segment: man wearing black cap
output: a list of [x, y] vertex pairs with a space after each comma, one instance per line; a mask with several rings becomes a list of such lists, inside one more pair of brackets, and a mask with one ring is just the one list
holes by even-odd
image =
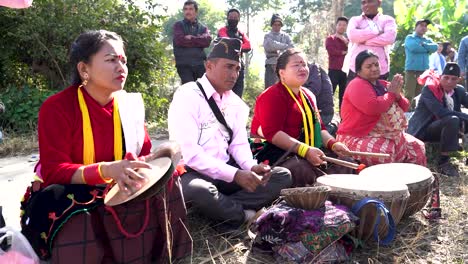
[[415, 30], [413, 34], [409, 35], [405, 38], [405, 52], [406, 56], [405, 63], [405, 87], [404, 89], [405, 97], [412, 102], [413, 98], [421, 93], [421, 86], [418, 84], [417, 79], [425, 70], [429, 69], [429, 55], [432, 53], [437, 51], [438, 45], [428, 38], [424, 37], [424, 35], [427, 31], [427, 27], [431, 22], [427, 19], [421, 19], [416, 22]]
[[284, 51], [289, 48], [293, 48], [293, 44], [289, 36], [285, 33], [280, 30], [283, 25], [283, 21], [279, 14], [273, 14], [270, 24], [272, 28], [270, 32], [265, 35], [263, 44], [265, 52], [266, 57], [265, 66], [265, 89], [272, 85], [278, 82], [278, 78], [276, 74], [276, 63], [280, 53]]
[[460, 78], [460, 67], [454, 62], [447, 63], [439, 80], [430, 79], [422, 89], [421, 96], [416, 107], [414, 114], [409, 121], [408, 132], [409, 133], [424, 141], [440, 142], [440, 155], [438, 161], [439, 168], [442, 173], [451, 176], [459, 176], [458, 171], [449, 161], [449, 153], [459, 150], [458, 136], [462, 122], [468, 122], [468, 115], [461, 111], [461, 105], [468, 107], [468, 95], [463, 86], [457, 84]]
[[241, 50], [241, 68], [239, 72], [239, 76], [232, 90], [235, 93], [242, 98], [244, 87], [244, 64], [242, 60], [242, 54], [251, 51], [251, 45], [248, 36], [237, 27], [240, 19], [240, 10], [233, 8], [227, 11], [227, 26], [223, 27], [218, 30], [218, 37], [222, 37], [235, 38], [239, 39], [242, 43]]
[[190, 82], [179, 87], [175, 93], [169, 109], [168, 123], [170, 139], [176, 141], [180, 144], [187, 171], [181, 178], [185, 200], [213, 220], [224, 223], [228, 229], [235, 229], [255, 215], [255, 211], [269, 204], [278, 197], [281, 189], [289, 187], [292, 182], [290, 172], [286, 169], [278, 167], [271, 169], [268, 165], [258, 164], [253, 158], [248, 141], [246, 126], [249, 110], [247, 105], [236, 94], [231, 91], [237, 79], [240, 67], [240, 60], [241, 43], [239, 39], [229, 38], [221, 38], [214, 42], [214, 46], [207, 59], [206, 66], [206, 74], [195, 82]]

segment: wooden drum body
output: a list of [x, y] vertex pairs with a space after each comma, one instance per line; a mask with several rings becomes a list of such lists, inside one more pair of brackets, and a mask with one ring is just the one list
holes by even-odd
[[365, 177], [371, 177], [376, 179], [379, 181], [392, 182], [399, 182], [407, 185], [410, 195], [409, 201], [405, 211], [403, 217], [408, 217], [423, 209], [431, 195], [434, 178], [431, 171], [426, 167], [414, 164], [406, 163], [391, 163], [387, 164], [381, 164], [372, 166], [365, 169], [359, 174]]
[[[395, 224], [400, 221], [406, 208], [409, 197], [408, 189], [406, 185], [401, 183], [382, 183], [381, 181], [373, 180], [369, 177], [364, 177], [359, 175], [349, 174], [331, 174], [322, 176], [317, 179], [317, 185], [326, 185], [332, 188], [328, 197], [332, 202], [352, 208], [354, 204], [365, 198], [373, 198], [383, 202], [393, 217]], [[380, 223], [378, 233], [381, 238], [386, 236], [389, 228], [385, 221], [385, 217], [381, 215], [374, 204], [366, 204], [359, 212], [357, 216], [361, 219], [354, 232], [354, 236], [365, 241], [372, 237], [378, 218], [380, 216]]]

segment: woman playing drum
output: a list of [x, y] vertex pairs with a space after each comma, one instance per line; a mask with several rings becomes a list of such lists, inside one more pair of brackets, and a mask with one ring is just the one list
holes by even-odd
[[[280, 81], [260, 94], [256, 101], [255, 110], [250, 133], [266, 138], [267, 143], [263, 150], [256, 156], [258, 161], [268, 160], [272, 164], [288, 150], [297, 155], [293, 155], [279, 165], [287, 168], [291, 171], [293, 179], [293, 186], [303, 186], [314, 183], [317, 177], [324, 174], [317, 167], [325, 162], [320, 158], [326, 154], [319, 148], [323, 146], [339, 155], [346, 155], [349, 150], [344, 144], [335, 140], [327, 131], [321, 120], [319, 112], [316, 106], [315, 97], [308, 89], [304, 89], [302, 85], [307, 81], [309, 73], [305, 54], [296, 49], [288, 49], [279, 56], [276, 69]], [[327, 173], [350, 173], [350, 170], [333, 165], [328, 168]]]
[[343, 142], [352, 150], [356, 151], [384, 153], [390, 154], [390, 157], [360, 157], [360, 161], [367, 165], [395, 162], [405, 162], [426, 165], [426, 160], [424, 143], [412, 136], [404, 132], [407, 127], [407, 122], [404, 112], [408, 110], [410, 103], [402, 94], [403, 79], [401, 75], [396, 74], [391, 83], [379, 79], [380, 69], [378, 58], [373, 52], [366, 50], [358, 54], [356, 58], [356, 64], [357, 77], [348, 84], [343, 99], [341, 110], [342, 121], [337, 132], [337, 139]]
[[100, 30], [86, 32], [80, 35], [71, 46], [70, 59], [72, 70], [72, 85], [47, 99], [40, 109], [38, 126], [40, 159], [35, 171], [39, 178], [27, 192], [22, 207], [24, 211], [21, 222], [24, 233], [40, 257], [57, 263], [65, 261], [69, 263], [127, 263], [131, 261], [146, 263], [157, 260], [164, 264], [171, 258], [180, 258], [190, 253], [191, 241], [183, 223], [186, 218], [186, 211], [177, 180], [173, 180], [164, 193], [139, 202], [135, 201], [109, 209], [102, 204], [103, 188], [112, 181], [116, 182], [122, 190], [129, 192], [142, 186], [146, 181], [136, 171], [140, 168], [151, 168], [150, 164], [143, 162], [151, 149], [151, 142], [144, 126], [144, 108], [140, 94], [128, 94], [123, 90], [128, 72], [123, 42], [120, 36], [112, 32]]

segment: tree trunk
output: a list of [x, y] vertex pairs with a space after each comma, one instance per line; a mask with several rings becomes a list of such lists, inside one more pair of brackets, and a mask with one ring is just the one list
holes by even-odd
[[329, 24], [330, 26], [328, 29], [328, 33], [330, 34], [334, 33], [335, 29], [335, 23], [337, 18], [344, 15], [344, 8], [345, 0], [334, 0], [333, 2], [332, 0], [331, 12], [330, 16], [329, 16], [331, 20]]

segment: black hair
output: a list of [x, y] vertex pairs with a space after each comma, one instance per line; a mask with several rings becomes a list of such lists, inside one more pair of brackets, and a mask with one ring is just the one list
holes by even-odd
[[69, 61], [71, 65], [71, 81], [72, 85], [78, 85], [82, 83], [81, 77], [77, 68], [77, 64], [80, 62], [89, 63], [92, 56], [96, 54], [101, 48], [107, 40], [115, 40], [120, 42], [124, 45], [122, 38], [116, 33], [105, 30], [93, 30], [91, 31], [87, 31], [79, 35], [76, 40], [72, 44], [70, 50]]
[[280, 80], [280, 76], [279, 72], [281, 69], [285, 69], [290, 57], [297, 54], [303, 54], [303, 51], [299, 50], [301, 49], [294, 48], [290, 48], [281, 53], [277, 60], [276, 68], [275, 70], [278, 77]]
[[451, 46], [452, 46], [450, 42], [442, 42], [438, 44], [442, 44], [443, 48], [441, 52], [442, 55], [447, 56], [450, 50], [448, 49], [450, 45]]
[[226, 14], [227, 14], [228, 17], [229, 15], [229, 14], [233, 12], [237, 12], [239, 15], [240, 17], [240, 11], [239, 10], [235, 8], [232, 8], [228, 10]]
[[336, 23], [337, 24], [339, 23], [337, 22], [343, 21], [347, 23], [349, 22], [348, 18], [344, 16], [341, 16], [337, 18]]
[[188, 0], [184, 3], [183, 7], [184, 5], [184, 7], [188, 5], [193, 5], [196, 12], [197, 11], [198, 13], [198, 3], [196, 1], [192, 0]]
[[363, 50], [356, 56], [355, 63], [355, 69], [357, 74], [360, 71], [365, 60], [371, 57], [376, 57], [377, 59], [379, 58], [373, 51], [369, 50]]

